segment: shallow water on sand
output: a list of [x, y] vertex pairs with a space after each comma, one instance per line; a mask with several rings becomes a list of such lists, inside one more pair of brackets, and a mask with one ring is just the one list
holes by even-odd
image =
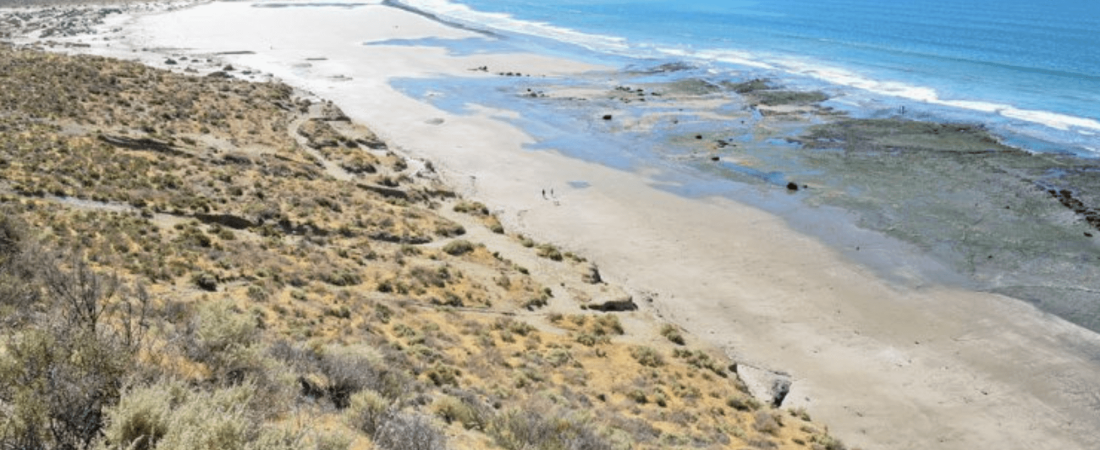
[[1007, 133], [1050, 141], [1079, 152], [1100, 154], [1100, 24], [1100, 3], [1060, 0], [1038, 3], [1022, 0], [979, 2], [967, 0], [919, 0], [910, 2], [778, 0], [774, 1], [659, 0], [625, 3], [620, 1], [442, 0], [400, 0], [404, 4], [474, 27], [531, 35], [576, 44], [600, 52], [644, 58], [685, 59], [709, 65], [716, 70], [752, 68], [766, 75], [787, 75], [825, 83], [846, 94], [853, 105], [870, 110], [894, 107], [882, 98], [895, 98], [954, 110], [966, 118], [981, 116], [983, 122], [995, 122]]

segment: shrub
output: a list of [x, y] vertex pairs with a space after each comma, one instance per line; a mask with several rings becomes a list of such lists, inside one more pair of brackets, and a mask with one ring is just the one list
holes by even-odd
[[495, 320], [491, 327], [492, 329], [499, 330], [506, 330], [512, 333], [522, 336], [526, 336], [536, 330], [535, 327], [525, 322], [515, 320], [509, 317], [502, 317]]
[[269, 298], [269, 294], [267, 290], [262, 286], [253, 284], [248, 287], [247, 291], [247, 295], [251, 300], [259, 302], [265, 301]]
[[354, 439], [353, 437], [343, 433], [336, 432], [334, 433], [328, 433], [319, 435], [314, 438], [313, 447], [316, 450], [345, 450], [349, 448]]
[[354, 286], [362, 283], [362, 279], [360, 275], [353, 271], [344, 269], [346, 270], [330, 271], [321, 274], [320, 278], [325, 282], [332, 285], [341, 287]]
[[479, 201], [466, 201], [464, 200], [459, 202], [459, 204], [454, 206], [454, 212], [458, 212], [469, 213], [469, 215], [482, 216], [488, 216], [488, 207], [487, 207]]
[[651, 367], [658, 367], [665, 364], [664, 360], [658, 352], [652, 348], [643, 346], [636, 346], [631, 349], [631, 356], [637, 361], [644, 366]]
[[690, 365], [699, 369], [706, 369], [723, 378], [727, 377], [725, 370], [708, 354], [701, 350], [692, 351], [685, 349], [674, 349], [673, 357], [684, 359]]
[[595, 317], [593, 323], [593, 331], [597, 336], [620, 335], [624, 334], [624, 329], [617, 315], [610, 314]]
[[118, 400], [119, 386], [128, 366], [130, 354], [115, 340], [89, 329], [70, 329], [58, 324], [44, 329], [33, 328], [24, 332], [22, 338], [7, 348], [6, 355], [0, 359], [0, 397], [9, 402], [10, 416], [3, 419], [9, 426], [0, 428], [0, 447], [25, 448], [86, 448], [97, 438], [103, 425], [102, 407]]
[[464, 240], [455, 240], [445, 245], [442, 250], [446, 253], [455, 256], [460, 256], [474, 251], [475, 247], [471, 242]]
[[217, 285], [218, 281], [216, 276], [206, 271], [192, 275], [192, 282], [198, 287], [206, 291], [215, 292], [217, 291]]
[[259, 335], [255, 320], [251, 317], [236, 311], [235, 307], [229, 301], [213, 301], [201, 305], [195, 318], [191, 330], [193, 339], [188, 348], [190, 356], [198, 361], [209, 362], [229, 353], [229, 351], [238, 348], [250, 347], [257, 342]]
[[486, 220], [488, 228], [494, 233], [499, 234], [504, 234], [505, 230], [503, 226], [499, 220], [495, 217], [491, 217]]
[[475, 429], [484, 430], [488, 422], [489, 411], [483, 406], [477, 403], [476, 399], [472, 398], [468, 398], [462, 399], [451, 396], [443, 396], [434, 403], [433, 408], [436, 414], [448, 424], [455, 422], [462, 424], [467, 429]]
[[841, 440], [829, 435], [823, 435], [819, 436], [815, 436], [812, 440], [816, 444], [812, 448], [817, 448], [822, 447], [826, 450], [846, 450], [846, 446]]
[[522, 411], [510, 410], [499, 414], [491, 421], [488, 435], [493, 437], [496, 443], [507, 450], [557, 450], [561, 449], [578, 450], [610, 450], [612, 446], [595, 432], [587, 423], [587, 417], [567, 417], [558, 412], [541, 411], [536, 407]]
[[159, 450], [180, 450], [202, 448], [215, 449], [243, 449], [258, 429], [257, 419], [249, 415], [244, 405], [248, 403], [255, 387], [249, 384], [243, 384], [235, 387], [202, 394], [190, 393], [186, 401], [175, 409], [172, 413], [166, 433], [156, 447]]
[[363, 390], [353, 395], [350, 400], [350, 405], [345, 413], [345, 417], [351, 427], [373, 437], [393, 414], [390, 403], [377, 392], [372, 390]]
[[773, 435], [777, 435], [782, 427], [781, 415], [763, 410], [755, 412], [754, 419], [754, 429], [760, 432]]
[[601, 343], [606, 343], [608, 340], [606, 336], [598, 338], [591, 334], [586, 333], [577, 334], [574, 338], [574, 341], [583, 345], [590, 347], [594, 346]]
[[464, 235], [466, 232], [465, 228], [461, 225], [450, 221], [437, 221], [435, 225], [435, 233], [440, 236], [445, 237], [451, 237]]
[[549, 303], [547, 297], [542, 295], [530, 298], [522, 303], [522, 306], [530, 311], [547, 306]]
[[104, 430], [104, 438], [109, 447], [142, 450], [154, 449], [156, 445], [167, 433], [172, 412], [171, 407], [180, 402], [178, 389], [182, 386], [174, 384], [135, 389], [121, 399], [117, 405], [107, 411], [108, 423]]
[[373, 441], [377, 448], [384, 450], [446, 450], [446, 441], [442, 432], [433, 425], [430, 418], [420, 414], [410, 413], [398, 413], [388, 420], [376, 434]]
[[426, 375], [433, 384], [437, 386], [451, 385], [452, 386], [458, 386], [458, 380], [461, 375], [461, 371], [453, 367], [438, 364], [425, 372]]
[[670, 341], [678, 345], [685, 345], [685, 340], [678, 328], [670, 324], [666, 324], [662, 326], [660, 334]]
[[538, 256], [550, 259], [554, 261], [562, 261], [563, 257], [562, 253], [554, 246], [550, 244], [542, 244], [537, 247], [536, 253]]
[[347, 408], [353, 395], [369, 387], [389, 390], [388, 386], [384, 386], [384, 377], [364, 355], [350, 354], [326, 354], [321, 360], [319, 365], [322, 372], [328, 380], [328, 385], [325, 389], [328, 397], [338, 409]]
[[122, 398], [118, 404], [106, 410], [108, 425], [104, 431], [106, 448], [177, 450], [201, 448], [234, 449], [244, 449], [259, 433], [259, 417], [251, 414], [246, 406], [250, 401], [256, 386], [249, 383], [210, 392], [195, 392], [176, 382], [137, 388]]
[[736, 396], [730, 397], [726, 400], [726, 405], [739, 411], [754, 411], [759, 409], [762, 405], [761, 403], [754, 398], [743, 396]]

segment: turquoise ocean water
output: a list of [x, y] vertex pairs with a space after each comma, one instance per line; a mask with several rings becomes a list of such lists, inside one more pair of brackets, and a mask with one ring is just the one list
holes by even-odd
[[582, 47], [598, 53], [659, 61], [684, 61], [712, 69], [717, 75], [727, 70], [773, 77], [795, 84], [823, 86], [856, 110], [895, 107], [897, 102], [920, 105], [950, 118], [985, 121], [1010, 135], [1087, 155], [1100, 156], [1100, 2], [1083, 0], [1012, 0], [990, 1], [962, 0], [913, 0], [906, 2], [883, 2], [875, 0], [642, 0], [638, 1], [578, 0], [403, 0], [396, 2], [461, 24], [506, 34], [535, 36]]

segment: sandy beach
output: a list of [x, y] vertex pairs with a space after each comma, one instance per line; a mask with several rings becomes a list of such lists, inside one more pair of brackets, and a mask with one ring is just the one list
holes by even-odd
[[[784, 406], [803, 407], [851, 446], [869, 449], [1088, 449], [1100, 445], [1100, 336], [1009, 297], [942, 286], [928, 279], [897, 285], [824, 243], [799, 233], [773, 214], [723, 198], [691, 198], [672, 194], [655, 179], [657, 168], [615, 169], [569, 157], [551, 150], [529, 151], [533, 138], [508, 121], [516, 112], [469, 105], [465, 114], [453, 114], [405, 95], [391, 85], [392, 80], [437, 77], [497, 77], [500, 72], [563, 77], [612, 68], [543, 55], [519, 53], [449, 54], [443, 48], [385, 44], [393, 40], [480, 38], [484, 35], [374, 2], [317, 5], [237, 2], [204, 4], [171, 12], [112, 19], [110, 32], [79, 40], [89, 45], [75, 51], [140, 60], [154, 66], [210, 72], [230, 63], [256, 80], [275, 78], [336, 102], [354, 120], [368, 125], [400, 152], [431, 161], [463, 195], [486, 203], [508, 227], [596, 260], [605, 278], [628, 288], [644, 313], [658, 315], [727, 352], [742, 368], [786, 372], [794, 382]], [[545, 200], [541, 193], [553, 189], [554, 200]], [[177, 64], [183, 55], [192, 63]]]

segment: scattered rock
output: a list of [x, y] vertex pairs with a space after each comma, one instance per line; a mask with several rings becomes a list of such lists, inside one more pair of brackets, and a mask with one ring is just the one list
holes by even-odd
[[176, 65], [177, 63], [177, 61], [173, 59], [169, 58], [164, 61], [164, 64], [169, 65]]

